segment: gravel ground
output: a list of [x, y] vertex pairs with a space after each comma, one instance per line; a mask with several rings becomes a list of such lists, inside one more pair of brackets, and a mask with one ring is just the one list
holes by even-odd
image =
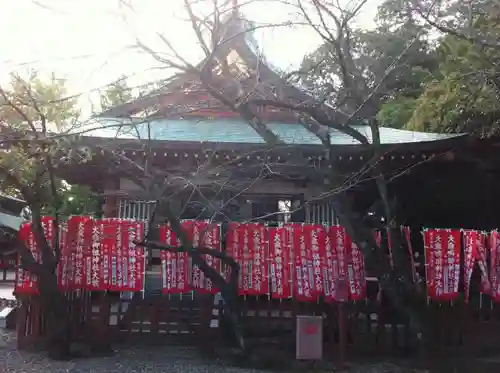
[[68, 362], [58, 362], [49, 360], [41, 354], [22, 352], [16, 350], [13, 334], [0, 329], [0, 372], [31, 373], [98, 373], [102, 372], [111, 373], [167, 372], [172, 373], [220, 373], [259, 373], [259, 371], [225, 366], [212, 362], [207, 361], [198, 355], [195, 349], [177, 346], [146, 348], [130, 348], [117, 351], [112, 357], [83, 358]]
[[[175, 346], [124, 348], [115, 352], [112, 357], [82, 358], [67, 362], [59, 362], [47, 359], [44, 355], [40, 354], [17, 351], [15, 341], [14, 333], [0, 328], [0, 373], [12, 372], [17, 373], [118, 373], [162, 372], [175, 373], [262, 373], [271, 371], [240, 368], [219, 364], [215, 361], [209, 361], [201, 357], [194, 348]], [[342, 372], [355, 373], [400, 373], [417, 372], [417, 370], [405, 368], [389, 363], [377, 363], [375, 364], [354, 364]], [[335, 369], [316, 366], [316, 368], [308, 369], [299, 369], [296, 373], [311, 373], [330, 372]], [[427, 371], [420, 371], [419, 373], [427, 373]]]

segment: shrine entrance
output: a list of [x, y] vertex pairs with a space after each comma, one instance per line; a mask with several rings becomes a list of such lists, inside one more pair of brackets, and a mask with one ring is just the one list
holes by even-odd
[[210, 335], [211, 330], [214, 300], [214, 296], [210, 294], [198, 294], [193, 292], [184, 294], [171, 294], [165, 295], [136, 293], [129, 299], [123, 297], [117, 302], [110, 305], [109, 324], [110, 328], [115, 330], [116, 337], [121, 341], [147, 340], [156, 341], [168, 339], [173, 341], [198, 340]]

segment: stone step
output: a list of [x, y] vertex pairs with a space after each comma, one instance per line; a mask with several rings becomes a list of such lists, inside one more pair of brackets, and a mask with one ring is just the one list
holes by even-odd
[[7, 319], [10, 314], [15, 311], [15, 307], [10, 307], [6, 306], [8, 307], [3, 307], [0, 311], [0, 328], [6, 328], [7, 326]]

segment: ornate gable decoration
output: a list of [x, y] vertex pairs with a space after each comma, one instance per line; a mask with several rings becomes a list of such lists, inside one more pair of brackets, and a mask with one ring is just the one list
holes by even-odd
[[[279, 76], [264, 63], [255, 46], [251, 34], [253, 29], [252, 24], [240, 16], [237, 12], [233, 12], [223, 23], [221, 30], [222, 39], [213, 69], [213, 76], [220, 80], [220, 87], [225, 91], [227, 95], [232, 97], [242, 91], [251, 93], [254, 97], [295, 101], [303, 102], [303, 97], [296, 99], [290, 98], [297, 95], [297, 89], [283, 82]], [[203, 87], [198, 77], [183, 73], [171, 81], [160, 90], [147, 97], [141, 98], [134, 102], [116, 107], [100, 115], [102, 117], [127, 117], [156, 118], [211, 117], [216, 118], [239, 117], [239, 115], [212, 97]], [[281, 109], [266, 108], [264, 111], [274, 117], [285, 111]], [[292, 113], [285, 113], [286, 121], [294, 120]]]

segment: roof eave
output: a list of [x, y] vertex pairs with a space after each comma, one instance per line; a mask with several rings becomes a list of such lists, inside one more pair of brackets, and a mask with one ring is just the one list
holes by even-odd
[[[135, 139], [123, 139], [100, 137], [85, 136], [84, 138], [88, 139], [89, 144], [104, 143], [108, 143], [112, 142], [116, 145], [125, 147], [129, 146], [131, 150], [133, 149], [140, 150], [144, 148], [143, 144], [147, 142], [157, 149], [166, 149], [179, 150], [183, 149], [195, 151], [204, 150], [216, 150], [220, 151], [231, 150], [269, 149], [269, 145], [265, 143], [229, 142], [193, 141], [153, 140]], [[384, 151], [414, 150], [416, 151], [452, 147], [466, 142], [469, 137], [467, 134], [461, 134], [456, 136], [433, 140], [395, 143], [387, 143], [380, 145]], [[279, 150], [280, 148], [295, 149], [300, 149], [318, 152], [324, 152], [324, 146], [320, 144], [307, 144], [294, 143], [281, 146], [273, 146], [274, 149]], [[366, 151], [371, 149], [371, 145], [357, 144], [332, 144], [333, 148], [347, 152]]]

